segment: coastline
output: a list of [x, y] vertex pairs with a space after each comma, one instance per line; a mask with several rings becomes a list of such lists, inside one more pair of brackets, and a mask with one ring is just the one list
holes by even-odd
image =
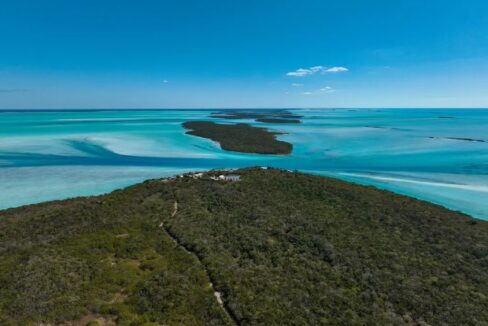
[[[433, 324], [440, 322], [459, 324], [473, 320], [481, 320], [486, 314], [481, 296], [473, 296], [470, 289], [475, 287], [481, 294], [488, 283], [483, 273], [482, 246], [487, 243], [488, 223], [436, 205], [386, 191], [331, 178], [271, 168], [258, 167], [187, 173], [176, 177], [150, 180], [108, 194], [32, 205], [0, 212], [0, 227], [4, 235], [0, 242], [6, 249], [1, 254], [4, 265], [0, 272], [0, 279], [8, 280], [0, 291], [0, 305], [20, 307], [14, 311], [5, 308], [0, 320], [26, 325], [31, 320], [75, 322], [89, 318], [107, 318], [121, 322], [145, 321], [150, 318], [164, 324], [189, 318], [230, 321], [238, 324], [265, 318], [268, 324], [292, 325], [305, 318], [319, 324], [323, 314], [346, 321], [351, 314], [344, 311], [361, 312], [361, 317], [381, 323], [390, 321], [391, 311], [403, 317], [403, 307], [408, 305], [413, 318]], [[432, 315], [411, 302], [425, 302], [451, 314]], [[53, 304], [39, 310], [29, 304], [39, 297], [48, 297]], [[321, 302], [324, 293], [341, 293], [344, 300], [336, 302], [333, 297]], [[425, 291], [426, 286], [441, 282], [443, 291]], [[364, 286], [375, 291], [345, 291], [353, 283], [353, 288]], [[63, 305], [55, 304], [74, 294], [83, 294]], [[379, 304], [374, 306], [362, 298], [368, 293]], [[452, 307], [471, 307], [469, 316]], [[441, 273], [458, 265], [464, 266], [456, 273]], [[291, 311], [288, 303], [298, 296], [299, 300]], [[262, 307], [279, 314], [261, 315]], [[384, 297], [399, 298], [384, 302], [378, 299]], [[316, 308], [313, 313], [307, 313], [311, 303]], [[447, 290], [452, 300], [443, 299]], [[101, 271], [89, 277], [90, 270]], [[245, 300], [250, 293], [255, 299]], [[166, 307], [162, 315], [158, 309]]]
[[[361, 184], [372, 184], [459, 210], [488, 220], [488, 205], [483, 192], [472, 190], [479, 184], [488, 184], [485, 162], [487, 143], [449, 140], [444, 137], [483, 139], [488, 116], [484, 110], [362, 110], [353, 112], [348, 110], [290, 110], [295, 114], [303, 116], [301, 124], [266, 125], [271, 131], [278, 130], [287, 135], [278, 135], [278, 139], [294, 144], [291, 155], [266, 155], [239, 153], [223, 150], [202, 138], [186, 136], [180, 125], [183, 121], [197, 120], [224, 121], [208, 118], [213, 109], [201, 111], [186, 110], [126, 111], [110, 110], [96, 113], [61, 110], [48, 114], [41, 112], [7, 113], [0, 123], [0, 131], [4, 140], [0, 146], [0, 182], [6, 190], [0, 197], [0, 207], [10, 207], [48, 200], [101, 193], [169, 173], [181, 167], [185, 170], [208, 169], [221, 167], [238, 168], [246, 166], [263, 165], [286, 169], [297, 169], [304, 172], [313, 171], [341, 178], [340, 173], [357, 173], [388, 176], [390, 172], [408, 171], [409, 183], [384, 180], [356, 179]], [[465, 189], [438, 187], [434, 185], [415, 186], [415, 181], [431, 180], [435, 183], [457, 184], [466, 185]], [[384, 126], [385, 129], [364, 128], [363, 126]], [[258, 128], [264, 124], [249, 122]], [[225, 120], [237, 124], [239, 120]]]
[[407, 192], [402, 193], [401, 190], [390, 190], [387, 186], [380, 184], [373, 184], [352, 178], [342, 178], [332, 174], [325, 174], [319, 171], [294, 171], [290, 170], [264, 166], [250, 166], [242, 168], [220, 168], [189, 170], [182, 170], [180, 173], [162, 177], [148, 178], [135, 183], [131, 183], [125, 186], [93, 194], [69, 196], [70, 197], [42, 201], [10, 207], [0, 208], [0, 214], [6, 211], [51, 204], [82, 199], [89, 199], [108, 195], [129, 189], [129, 188], [136, 187], [149, 182], [168, 182], [183, 177], [193, 179], [192, 175], [199, 174], [213, 174], [217, 173], [230, 174], [240, 170], [269, 169], [292, 173], [297, 173], [305, 175], [315, 176], [362, 187], [375, 189], [395, 196], [408, 198], [430, 205], [436, 206], [451, 212], [462, 214], [471, 219], [488, 222], [488, 219], [483, 218], [471, 215], [468, 213], [458, 209], [449, 207], [442, 203], [438, 203]]

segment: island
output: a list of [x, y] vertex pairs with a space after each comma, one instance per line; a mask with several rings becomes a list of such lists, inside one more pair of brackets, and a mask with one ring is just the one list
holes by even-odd
[[259, 118], [254, 120], [258, 122], [269, 123], [275, 123], [290, 124], [288, 123], [296, 124], [301, 123], [301, 121], [297, 119], [292, 119], [274, 118]]
[[426, 202], [385, 191], [329, 178], [262, 167], [190, 173], [172, 178], [151, 180], [105, 195], [50, 202], [0, 211], [0, 324], [5, 325], [243, 325], [482, 325], [488, 320], [487, 295], [488, 223]]
[[294, 114], [287, 110], [277, 109], [271, 109], [267, 110], [263, 109], [257, 110], [231, 110], [229, 109], [224, 111], [214, 112], [209, 116], [212, 118], [235, 119], [253, 119], [256, 121], [271, 123], [302, 123], [299, 119], [304, 117], [300, 115]]
[[206, 121], [190, 121], [182, 124], [183, 127], [190, 130], [186, 134], [210, 139], [219, 143], [222, 149], [230, 151], [261, 154], [290, 154], [293, 148], [292, 144], [275, 139], [281, 133], [269, 131], [265, 128], [254, 127], [244, 123], [234, 124], [222, 124]]

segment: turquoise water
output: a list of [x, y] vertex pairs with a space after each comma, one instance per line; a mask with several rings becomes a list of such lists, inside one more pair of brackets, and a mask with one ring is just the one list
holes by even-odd
[[310, 110], [290, 110], [304, 116], [302, 124], [268, 124], [245, 120], [238, 121], [286, 132], [278, 138], [294, 143], [294, 150], [290, 156], [268, 156], [227, 152], [221, 150], [213, 141], [187, 135], [180, 123], [190, 120], [210, 120], [228, 123], [233, 121], [207, 118], [211, 111], [199, 110], [184, 110], [34, 111], [0, 111], [0, 208], [5, 208], [74, 196], [100, 194], [147, 179], [174, 175], [185, 171], [252, 166], [270, 166], [332, 176], [347, 180], [379, 187], [433, 202], [488, 220], [488, 110], [379, 110], [316, 109]]

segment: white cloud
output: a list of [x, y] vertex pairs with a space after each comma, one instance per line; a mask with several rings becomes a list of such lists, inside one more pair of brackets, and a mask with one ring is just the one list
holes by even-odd
[[302, 77], [308, 75], [313, 74], [313, 71], [307, 69], [300, 68], [295, 71], [287, 73], [287, 76]]
[[303, 77], [308, 75], [312, 75], [316, 73], [334, 73], [345, 72], [349, 70], [348, 68], [340, 66], [336, 66], [329, 68], [319, 65], [318, 66], [314, 66], [307, 68], [300, 68], [294, 71], [286, 73], [287, 76], [299, 77]]
[[310, 70], [314, 73], [316, 72], [323, 71], [327, 68], [323, 66], [312, 66], [314, 67], [310, 67], [309, 70]]
[[307, 91], [302, 93], [304, 95], [312, 95], [313, 93], [314, 92]]
[[348, 68], [340, 66], [336, 66], [329, 68], [325, 71], [330, 73], [347, 72], [349, 69]]
[[163, 83], [169, 83], [169, 81], [165, 79], [164, 81], [163, 79]]
[[292, 83], [291, 85], [294, 87], [302, 87], [305, 85], [301, 83]]

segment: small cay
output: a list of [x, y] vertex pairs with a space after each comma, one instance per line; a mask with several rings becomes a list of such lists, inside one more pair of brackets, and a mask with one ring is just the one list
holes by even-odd
[[210, 115], [211, 118], [236, 119], [234, 120], [243, 119], [253, 119], [257, 122], [272, 123], [292, 123], [294, 124], [301, 123], [301, 119], [303, 116], [291, 113], [287, 110], [267, 110], [251, 111], [231, 110], [233, 111], [226, 110], [228, 111], [215, 112]]
[[190, 130], [187, 134], [210, 139], [219, 143], [222, 149], [230, 151], [261, 154], [290, 154], [293, 148], [292, 144], [275, 139], [279, 133], [270, 131], [265, 128], [254, 127], [247, 124], [218, 124], [213, 122], [201, 121], [194, 122], [187, 122], [183, 123], [183, 127]]

